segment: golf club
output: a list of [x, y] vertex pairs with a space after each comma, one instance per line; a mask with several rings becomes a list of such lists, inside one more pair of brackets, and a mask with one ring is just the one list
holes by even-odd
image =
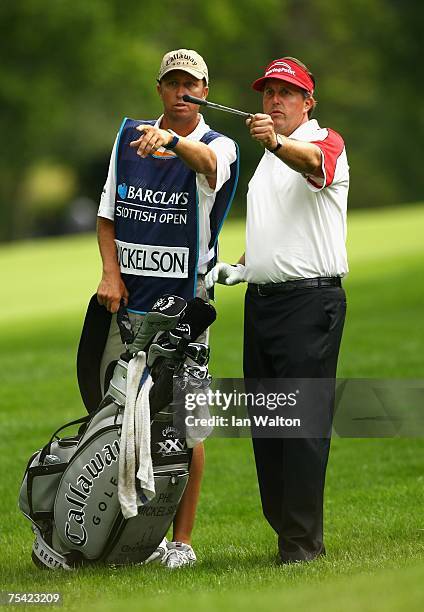
[[205, 99], [198, 98], [190, 95], [184, 94], [182, 99], [186, 102], [209, 107], [214, 109], [223, 111], [238, 115], [247, 118], [254, 116], [252, 114], [229, 107], [211, 102], [210, 102]]

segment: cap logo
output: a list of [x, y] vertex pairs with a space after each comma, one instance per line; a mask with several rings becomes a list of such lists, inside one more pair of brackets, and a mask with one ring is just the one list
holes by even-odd
[[204, 79], [207, 85], [209, 80], [208, 71], [206, 64], [201, 56], [196, 51], [189, 49], [180, 49], [171, 51], [164, 55], [158, 74], [158, 80], [160, 81], [164, 75], [173, 70], [180, 70], [189, 73], [197, 79]]
[[272, 66], [265, 74], [265, 76], [268, 76], [273, 73], [280, 73], [282, 72], [287, 73], [294, 76], [296, 75], [295, 71], [292, 69], [290, 65], [284, 62], [275, 62]]
[[198, 64], [196, 60], [194, 58], [187, 54], [178, 53], [173, 55], [167, 60], [165, 65], [167, 66], [173, 63], [182, 64], [184, 64], [184, 61], [177, 61], [180, 60], [185, 60], [189, 62], [194, 66], [197, 66]]
[[251, 87], [257, 91], [263, 91], [264, 87], [265, 81], [273, 78], [278, 79], [292, 83], [303, 89], [312, 95], [314, 90], [314, 80], [307, 68], [297, 64], [297, 60], [292, 62], [289, 57], [285, 58], [277, 59], [268, 64], [265, 70], [264, 76], [255, 80]]

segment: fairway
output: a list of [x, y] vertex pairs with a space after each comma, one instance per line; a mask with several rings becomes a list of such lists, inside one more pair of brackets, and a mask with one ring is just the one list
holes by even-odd
[[[2, 469], [0, 499], [1, 523], [1, 590], [62, 593], [64, 610], [121, 610], [125, 607], [144, 610], [234, 610], [313, 609], [319, 611], [424, 610], [423, 582], [424, 578], [424, 440], [420, 439], [333, 439], [328, 470], [325, 509], [326, 557], [313, 563], [291, 566], [276, 566], [276, 537], [262, 516], [250, 440], [214, 439], [206, 442], [206, 468], [193, 543], [200, 562], [193, 568], [171, 574], [161, 567], [80, 570], [72, 573], [40, 572], [30, 561], [32, 538], [29, 522], [17, 511], [17, 495], [27, 459], [63, 423], [85, 414], [77, 389], [75, 367], [76, 350], [86, 306], [99, 281], [100, 263], [94, 234], [3, 245], [0, 249], [3, 290], [0, 305], [0, 408]], [[338, 371], [340, 377], [423, 378], [424, 332], [423, 318], [424, 204], [387, 210], [351, 212], [348, 221], [348, 247], [350, 274], [345, 283], [348, 311]], [[243, 286], [216, 289], [218, 317], [211, 334], [211, 374], [217, 377], [241, 377]], [[228, 219], [221, 237], [221, 260], [235, 262], [244, 249], [244, 222]]]

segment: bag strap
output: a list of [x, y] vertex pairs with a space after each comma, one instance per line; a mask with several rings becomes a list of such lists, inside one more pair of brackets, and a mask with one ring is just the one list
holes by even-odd
[[121, 299], [119, 308], [117, 312], [117, 322], [122, 342], [126, 347], [134, 342], [134, 335], [130, 319], [129, 318], [128, 312], [123, 299]]
[[52, 442], [59, 432], [68, 427], [74, 425], [79, 424], [86, 423], [92, 419], [93, 414], [89, 414], [85, 416], [67, 423], [55, 431], [52, 435], [49, 441], [43, 448], [41, 451], [39, 459], [39, 463], [43, 463], [46, 455], [50, 454], [51, 446]]
[[66, 563], [66, 558], [51, 548], [46, 542], [42, 536], [40, 531], [38, 528], [34, 527], [35, 538], [32, 555], [37, 559], [37, 565], [43, 566], [45, 568], [54, 569], [61, 568], [67, 570], [73, 569]]

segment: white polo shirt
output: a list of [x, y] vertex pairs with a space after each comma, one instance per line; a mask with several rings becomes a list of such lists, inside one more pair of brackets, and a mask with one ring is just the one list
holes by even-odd
[[[217, 159], [217, 177], [215, 189], [211, 189], [206, 177], [201, 174], [196, 174], [196, 180], [199, 202], [199, 259], [198, 272], [203, 274], [207, 272], [208, 246], [211, 235], [209, 216], [215, 200], [216, 194], [230, 177], [230, 166], [236, 159], [236, 145], [231, 139], [224, 136], [215, 138], [208, 146], [215, 151]], [[107, 179], [101, 196], [98, 216], [114, 220], [116, 187], [116, 163], [117, 137], [111, 155]], [[193, 132], [186, 136], [187, 140], [199, 141], [211, 128], [206, 124], [202, 115], [200, 115], [200, 121]], [[159, 127], [163, 115], [155, 122], [155, 127]], [[167, 155], [176, 155], [172, 151], [168, 151]], [[158, 150], [165, 152], [164, 148]]]
[[346, 248], [346, 216], [349, 181], [349, 169], [343, 140], [339, 134], [331, 129], [321, 128], [316, 120], [312, 119], [301, 125], [291, 134], [290, 138], [315, 143], [321, 150], [324, 179], [305, 176], [291, 169], [274, 154], [266, 150], [250, 182], [247, 197], [246, 246], [246, 281], [259, 284], [307, 278], [343, 276], [348, 272]]

